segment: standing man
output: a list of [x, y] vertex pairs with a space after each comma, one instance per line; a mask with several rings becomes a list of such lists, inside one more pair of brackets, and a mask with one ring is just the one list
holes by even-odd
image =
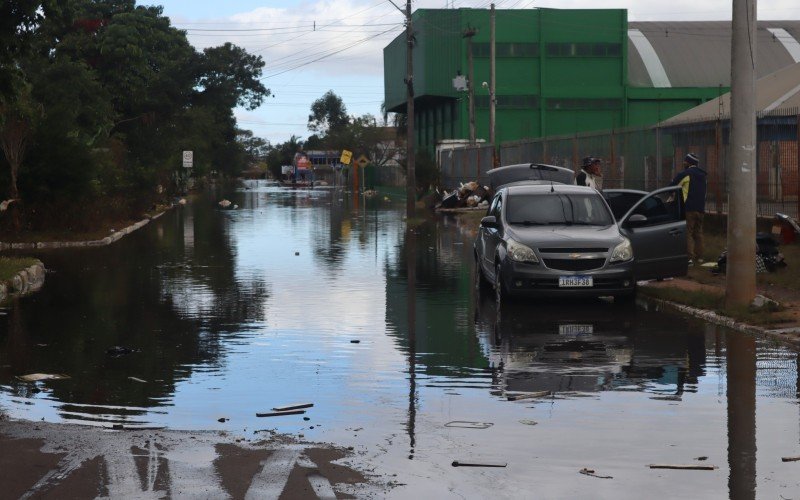
[[588, 186], [598, 190], [602, 189], [601, 159], [589, 156], [584, 158], [582, 162], [583, 163], [581, 171], [575, 176], [575, 185]]
[[684, 170], [675, 177], [669, 185], [674, 186], [681, 186], [685, 205], [689, 264], [691, 267], [696, 260], [699, 264], [703, 262], [703, 220], [705, 209], [705, 203], [707, 187], [707, 173], [699, 167], [698, 157], [692, 153], [688, 153], [683, 160]]

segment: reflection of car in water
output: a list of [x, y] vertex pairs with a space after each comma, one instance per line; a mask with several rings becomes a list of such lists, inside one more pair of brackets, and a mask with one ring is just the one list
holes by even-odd
[[534, 305], [520, 303], [504, 304], [501, 317], [490, 293], [476, 293], [476, 330], [492, 369], [496, 396], [519, 392], [591, 392], [626, 389], [674, 395], [683, 392], [687, 383], [695, 383], [702, 372], [705, 359], [704, 331], [688, 329], [684, 318], [647, 312], [631, 304], [615, 310], [616, 314], [609, 314], [609, 304], [601, 299], [580, 299], [566, 304], [545, 300]]
[[[497, 298], [516, 295], [541, 296], [607, 296], [632, 297], [635, 293], [637, 280], [654, 279], [685, 275], [687, 270], [686, 235], [683, 209], [677, 187], [666, 188], [649, 193], [629, 190], [606, 190], [602, 195], [592, 188], [557, 183], [551, 180], [533, 180], [513, 181], [518, 170], [526, 174], [544, 166], [532, 165], [522, 169], [518, 166], [495, 169], [492, 174], [503, 173], [502, 181], [481, 224], [474, 246], [478, 277], [489, 281], [495, 289]], [[550, 174], [567, 175], [559, 170]]]

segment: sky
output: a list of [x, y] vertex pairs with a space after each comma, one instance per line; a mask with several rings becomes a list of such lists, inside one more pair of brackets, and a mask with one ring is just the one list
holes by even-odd
[[[137, 1], [143, 5], [161, 5], [174, 26], [187, 31], [190, 42], [198, 49], [230, 42], [262, 57], [266, 63], [261, 80], [272, 94], [259, 109], [250, 112], [239, 108], [235, 112], [240, 128], [248, 129], [273, 144], [284, 142], [294, 135], [304, 139], [310, 135], [307, 125], [311, 104], [331, 89], [341, 97], [350, 115], [372, 114], [380, 119], [383, 99], [383, 48], [404, 31], [403, 15], [387, 0], [228, 0], [223, 2], [190, 0]], [[732, 0], [673, 0], [669, 2], [650, 0], [495, 0], [497, 9], [572, 8], [627, 8], [629, 21], [730, 20]], [[757, 16], [761, 20], [800, 20], [800, 0], [759, 0]], [[411, 8], [488, 8], [491, 0], [414, 0]], [[394, 0], [399, 6], [404, 7], [402, 0]]]

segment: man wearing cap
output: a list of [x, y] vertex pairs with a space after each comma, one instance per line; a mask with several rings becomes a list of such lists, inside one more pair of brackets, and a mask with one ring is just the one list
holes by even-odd
[[582, 168], [575, 178], [575, 185], [588, 186], [598, 190], [602, 189], [601, 169], [600, 171], [601, 159], [589, 156], [584, 158], [582, 162]]
[[699, 263], [703, 263], [703, 221], [707, 184], [705, 171], [699, 167], [699, 159], [694, 153], [688, 153], [684, 158], [683, 162], [684, 170], [675, 177], [669, 185], [674, 186], [681, 186], [685, 204], [689, 266], [693, 265], [695, 261]]

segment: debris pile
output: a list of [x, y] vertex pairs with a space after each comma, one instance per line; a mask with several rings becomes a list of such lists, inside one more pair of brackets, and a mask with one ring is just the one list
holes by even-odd
[[482, 186], [477, 182], [474, 181], [466, 183], [462, 183], [459, 188], [449, 193], [445, 191], [442, 201], [436, 208], [441, 209], [476, 208], [483, 208], [487, 207], [491, 198], [491, 189], [487, 186]]

